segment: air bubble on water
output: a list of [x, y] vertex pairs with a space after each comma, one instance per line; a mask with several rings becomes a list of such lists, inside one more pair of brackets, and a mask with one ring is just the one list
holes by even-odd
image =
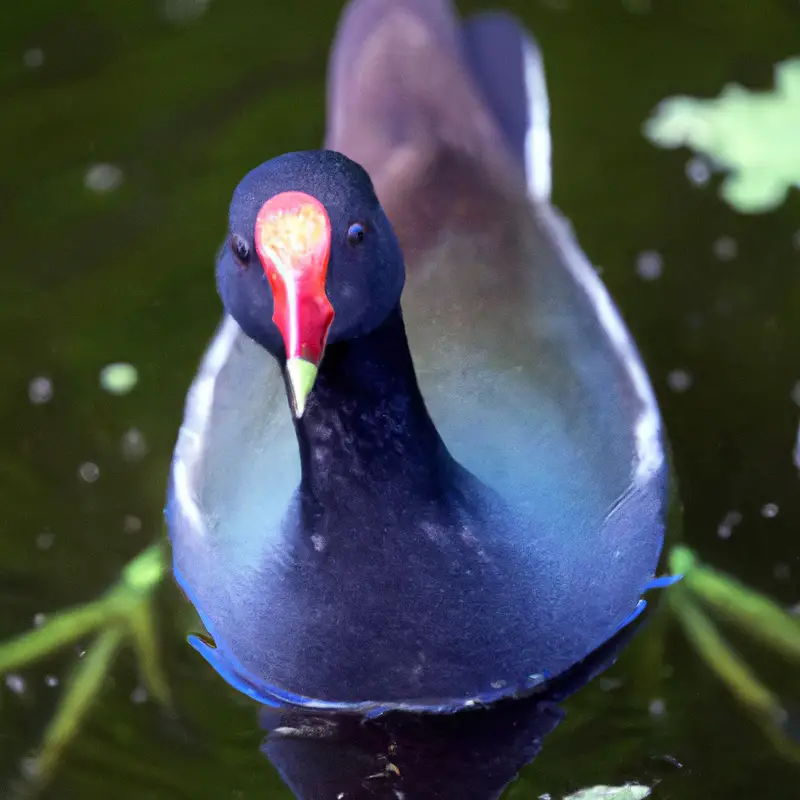
[[139, 517], [132, 515], [128, 515], [124, 518], [123, 525], [123, 532], [131, 534], [141, 531], [142, 527], [142, 522]]
[[149, 697], [148, 693], [145, 687], [141, 686], [137, 686], [133, 691], [130, 696], [131, 702], [135, 704], [141, 704], [147, 701]]
[[58, 686], [60, 680], [56, 676], [52, 675], [47, 675], [44, 680], [47, 687], [54, 688]]
[[780, 581], [786, 581], [790, 579], [791, 575], [791, 569], [789, 565], [785, 563], [776, 563], [773, 568], [773, 574], [775, 578]]
[[658, 252], [650, 250], [651, 251], [644, 251], [638, 255], [636, 262], [636, 271], [638, 275], [642, 280], [653, 281], [659, 278], [663, 271], [663, 261], [662, 257]]
[[648, 709], [650, 714], [655, 717], [661, 717], [665, 714], [666, 710], [666, 706], [664, 700], [659, 698], [656, 698], [651, 701]]
[[37, 628], [41, 627], [46, 623], [47, 617], [43, 612], [39, 612], [34, 615], [33, 622], [33, 626]]
[[100, 475], [100, 470], [97, 464], [90, 462], [84, 462], [79, 468], [79, 477], [85, 482], [90, 484], [96, 482]]
[[761, 516], [765, 518], [769, 519], [773, 518], [777, 516], [779, 512], [779, 506], [774, 503], [766, 503], [761, 509]]
[[24, 695], [26, 688], [26, 684], [24, 679], [19, 675], [15, 673], [10, 673], [5, 676], [5, 685], [10, 691], [17, 695]]
[[139, 430], [135, 428], [131, 428], [123, 434], [122, 443], [122, 450], [123, 456], [126, 460], [133, 461], [139, 460], [147, 454], [148, 450], [148, 446], [143, 433]]
[[31, 402], [35, 405], [41, 405], [51, 401], [53, 394], [53, 386], [51, 380], [45, 376], [39, 376], [30, 381], [28, 388], [28, 395]]
[[735, 258], [738, 252], [738, 246], [736, 242], [732, 237], [726, 236], [720, 236], [713, 244], [713, 252], [716, 258], [722, 261], [729, 261]]
[[730, 538], [734, 528], [742, 522], [743, 516], [739, 511], [734, 510], [728, 512], [720, 523], [717, 529], [717, 534], [719, 538], [726, 539]]
[[37, 536], [35, 541], [38, 549], [42, 551], [48, 550], [53, 544], [55, 537], [53, 533], [48, 530], [45, 530]]
[[84, 176], [84, 186], [88, 189], [99, 194], [107, 194], [117, 189], [122, 182], [123, 178], [123, 172], [118, 166], [108, 163], [99, 163], [91, 166], [86, 172]]
[[36, 69], [42, 66], [44, 62], [44, 53], [42, 49], [38, 47], [33, 47], [25, 51], [23, 55], [23, 62], [24, 66], [30, 69]]
[[33, 782], [38, 781], [41, 777], [40, 760], [34, 755], [22, 759], [20, 763], [20, 772], [23, 778], [27, 781]]
[[689, 181], [696, 186], [703, 186], [707, 184], [711, 176], [711, 169], [705, 160], [699, 157], [693, 157], [687, 162], [685, 170]]
[[691, 387], [693, 380], [691, 374], [687, 371], [683, 369], [674, 369], [667, 376], [667, 382], [669, 387], [674, 391], [680, 393], [687, 391]]
[[162, 11], [164, 18], [171, 22], [180, 23], [187, 23], [198, 19], [204, 15], [208, 9], [211, 0], [163, 0]]

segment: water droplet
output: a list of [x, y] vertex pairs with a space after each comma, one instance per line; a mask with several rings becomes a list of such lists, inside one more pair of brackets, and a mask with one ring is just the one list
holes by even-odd
[[736, 242], [732, 237], [726, 236], [721, 236], [713, 243], [713, 254], [721, 261], [729, 261], [735, 258], [738, 252], [738, 246]]
[[178, 23], [186, 23], [191, 22], [203, 16], [209, 7], [211, 0], [164, 0], [162, 8], [163, 15], [168, 21]]
[[100, 471], [98, 465], [92, 462], [84, 462], [79, 468], [79, 475], [82, 480], [90, 484], [95, 482], [99, 479]]
[[642, 280], [651, 281], [658, 279], [661, 275], [663, 271], [663, 260], [660, 254], [655, 251], [644, 251], [637, 256], [636, 267], [636, 271], [638, 275]]
[[29, 384], [28, 395], [32, 404], [39, 405], [44, 404], [50, 401], [53, 395], [53, 386], [51, 380], [47, 377], [41, 376], [33, 379]]
[[148, 450], [148, 446], [145, 438], [142, 432], [135, 428], [130, 428], [124, 435], [122, 441], [122, 450], [123, 456], [126, 460], [131, 461], [139, 460], [147, 454]]
[[728, 512], [720, 523], [717, 530], [717, 534], [720, 538], [727, 539], [731, 536], [734, 528], [742, 522], [743, 516], [739, 511], [734, 510]]
[[325, 539], [322, 535], [318, 534], [312, 534], [311, 539], [314, 550], [318, 552], [322, 552], [326, 547], [326, 543]]
[[114, 395], [124, 395], [129, 393], [136, 385], [138, 381], [138, 371], [133, 365], [123, 362], [116, 362], [107, 365], [101, 370], [99, 378], [101, 387], [107, 392]]
[[36, 69], [41, 67], [44, 62], [44, 53], [42, 49], [37, 47], [27, 49], [23, 55], [23, 62], [24, 66], [30, 69]]
[[540, 685], [545, 682], [546, 678], [543, 674], [531, 674], [526, 678], [525, 683], [525, 687], [529, 689], [534, 688]]
[[36, 756], [29, 756], [22, 759], [20, 763], [20, 772], [23, 778], [28, 781], [34, 782], [39, 780], [41, 776], [40, 761]]
[[124, 518], [123, 525], [123, 530], [125, 533], [132, 534], [141, 531], [142, 527], [142, 523], [141, 519], [133, 515], [128, 515]]
[[34, 615], [33, 622], [33, 626], [37, 628], [41, 627], [46, 623], [47, 617], [43, 612], [39, 612]]
[[44, 551], [49, 549], [53, 544], [55, 537], [51, 532], [46, 530], [38, 535], [35, 541], [38, 549]]
[[783, 581], [789, 580], [791, 576], [791, 569], [789, 565], [785, 563], [778, 563], [774, 565], [773, 572], [774, 577], [778, 580]]
[[147, 701], [149, 697], [148, 693], [145, 687], [141, 686], [135, 688], [131, 694], [130, 699], [134, 704], [141, 704]]
[[52, 675], [47, 675], [44, 680], [47, 687], [54, 688], [58, 686], [60, 680], [56, 676]]
[[685, 170], [687, 177], [692, 184], [696, 186], [703, 186], [707, 184], [711, 176], [711, 169], [705, 160], [699, 157], [693, 157], [687, 162]]
[[658, 698], [652, 700], [650, 704], [648, 709], [650, 714], [655, 717], [662, 717], [666, 711], [665, 700]]
[[761, 512], [762, 517], [767, 518], [772, 518], [776, 517], [779, 512], [779, 508], [777, 504], [773, 503], [767, 503], [762, 507]]
[[123, 172], [118, 166], [107, 163], [98, 163], [90, 167], [84, 175], [84, 187], [99, 194], [106, 194], [116, 189], [122, 183], [123, 177]]
[[24, 695], [26, 688], [25, 680], [20, 675], [13, 673], [5, 675], [5, 684], [10, 691], [17, 695]]
[[686, 391], [691, 387], [693, 380], [691, 375], [688, 371], [681, 369], [675, 369], [670, 372], [667, 377], [667, 381], [668, 385], [673, 391], [681, 393]]

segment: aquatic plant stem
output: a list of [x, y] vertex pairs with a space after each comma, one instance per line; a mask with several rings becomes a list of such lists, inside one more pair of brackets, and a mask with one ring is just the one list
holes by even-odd
[[0, 675], [22, 668], [90, 634], [96, 634], [94, 641], [81, 661], [76, 664], [56, 711], [45, 732], [36, 758], [27, 776], [32, 788], [38, 790], [50, 780], [64, 751], [76, 736], [120, 649], [128, 639], [135, 650], [144, 686], [153, 697], [164, 706], [171, 706], [171, 695], [160, 658], [153, 596], [169, 572], [165, 544], [159, 541], [142, 552], [126, 566], [119, 582], [102, 597], [82, 607], [62, 612], [46, 621], [41, 627], [0, 646]]
[[676, 547], [670, 557], [672, 570], [684, 574], [684, 580], [668, 593], [669, 603], [689, 641], [709, 668], [719, 677], [738, 702], [747, 710], [780, 752], [791, 760], [800, 762], [800, 747], [788, 737], [786, 730], [788, 715], [778, 696], [761, 681], [750, 666], [724, 637], [698, 601], [705, 601], [711, 609], [776, 650], [794, 655], [792, 625], [780, 617], [788, 615], [769, 599], [750, 590], [734, 579], [698, 564], [696, 556], [686, 548]]

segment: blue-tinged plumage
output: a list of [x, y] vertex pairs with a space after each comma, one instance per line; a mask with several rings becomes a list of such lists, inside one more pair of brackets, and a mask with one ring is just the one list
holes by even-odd
[[[336, 315], [305, 414], [294, 420], [286, 394], [283, 342], [272, 321], [273, 299], [262, 269], [222, 248], [217, 277], [227, 314], [191, 389], [173, 464], [168, 512], [177, 578], [217, 646], [192, 642], [227, 681], [263, 703], [376, 713], [398, 708], [442, 713], [526, 692], [586, 657], [641, 612], [643, 591], [662, 585], [653, 577], [662, 547], [669, 486], [660, 417], [645, 370], [620, 316], [566, 223], [549, 204], [550, 142], [542, 62], [533, 40], [508, 17], [480, 17], [461, 29], [443, 0], [353, 0], [342, 19], [329, 69], [328, 151], [290, 155], [268, 162], [245, 178], [231, 204], [230, 231], [251, 241], [258, 209], [276, 193], [300, 190], [320, 200], [331, 220], [332, 244], [326, 291]], [[354, 250], [346, 235], [353, 221], [365, 224], [365, 240]]]

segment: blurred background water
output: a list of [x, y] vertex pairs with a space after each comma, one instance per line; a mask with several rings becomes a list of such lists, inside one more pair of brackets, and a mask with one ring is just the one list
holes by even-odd
[[[126, 562], [159, 534], [167, 467], [188, 385], [221, 313], [212, 274], [214, 253], [224, 235], [230, 192], [247, 169], [282, 151], [316, 147], [322, 141], [325, 61], [341, 3], [322, 0], [300, 6], [255, 0], [29, 0], [4, 10], [0, 34], [0, 339], [4, 342], [0, 399], [0, 639], [19, 633], [57, 609], [89, 600], [106, 589]], [[727, 81], [769, 89], [774, 62], [800, 52], [800, 4], [794, 0], [503, 0], [536, 34], [544, 53], [552, 105], [555, 202], [570, 219], [587, 254], [596, 263], [638, 341], [662, 403], [685, 507], [685, 541], [708, 560], [790, 607], [800, 601], [798, 472], [792, 457], [800, 415], [800, 194], [770, 214], [745, 216], [726, 206], [688, 151], [659, 151], [642, 136], [642, 123], [667, 95], [715, 96]], [[669, 625], [652, 625], [609, 673], [567, 703], [568, 719], [546, 742], [543, 753], [508, 793], [513, 798], [557, 797], [590, 784], [663, 779], [658, 796], [680, 798], [790, 798], [799, 777]], [[125, 651], [48, 797], [234, 798], [291, 796], [261, 754], [253, 706], [228, 688], [184, 643], [190, 613], [171, 583], [159, 600], [167, 671], [176, 695], [178, 719], [167, 719], [141, 688], [133, 657]], [[59, 699], [64, 678], [82, 651], [73, 647], [0, 685], [0, 786], [19, 773]], [[796, 671], [742, 643], [749, 658], [790, 701], [800, 701]], [[138, 385], [125, 397], [104, 392], [98, 379], [105, 364], [128, 361], [138, 369]], [[653, 669], [647, 640], [666, 635], [663, 668]], [[464, 13], [488, 5], [461, 0]]]

